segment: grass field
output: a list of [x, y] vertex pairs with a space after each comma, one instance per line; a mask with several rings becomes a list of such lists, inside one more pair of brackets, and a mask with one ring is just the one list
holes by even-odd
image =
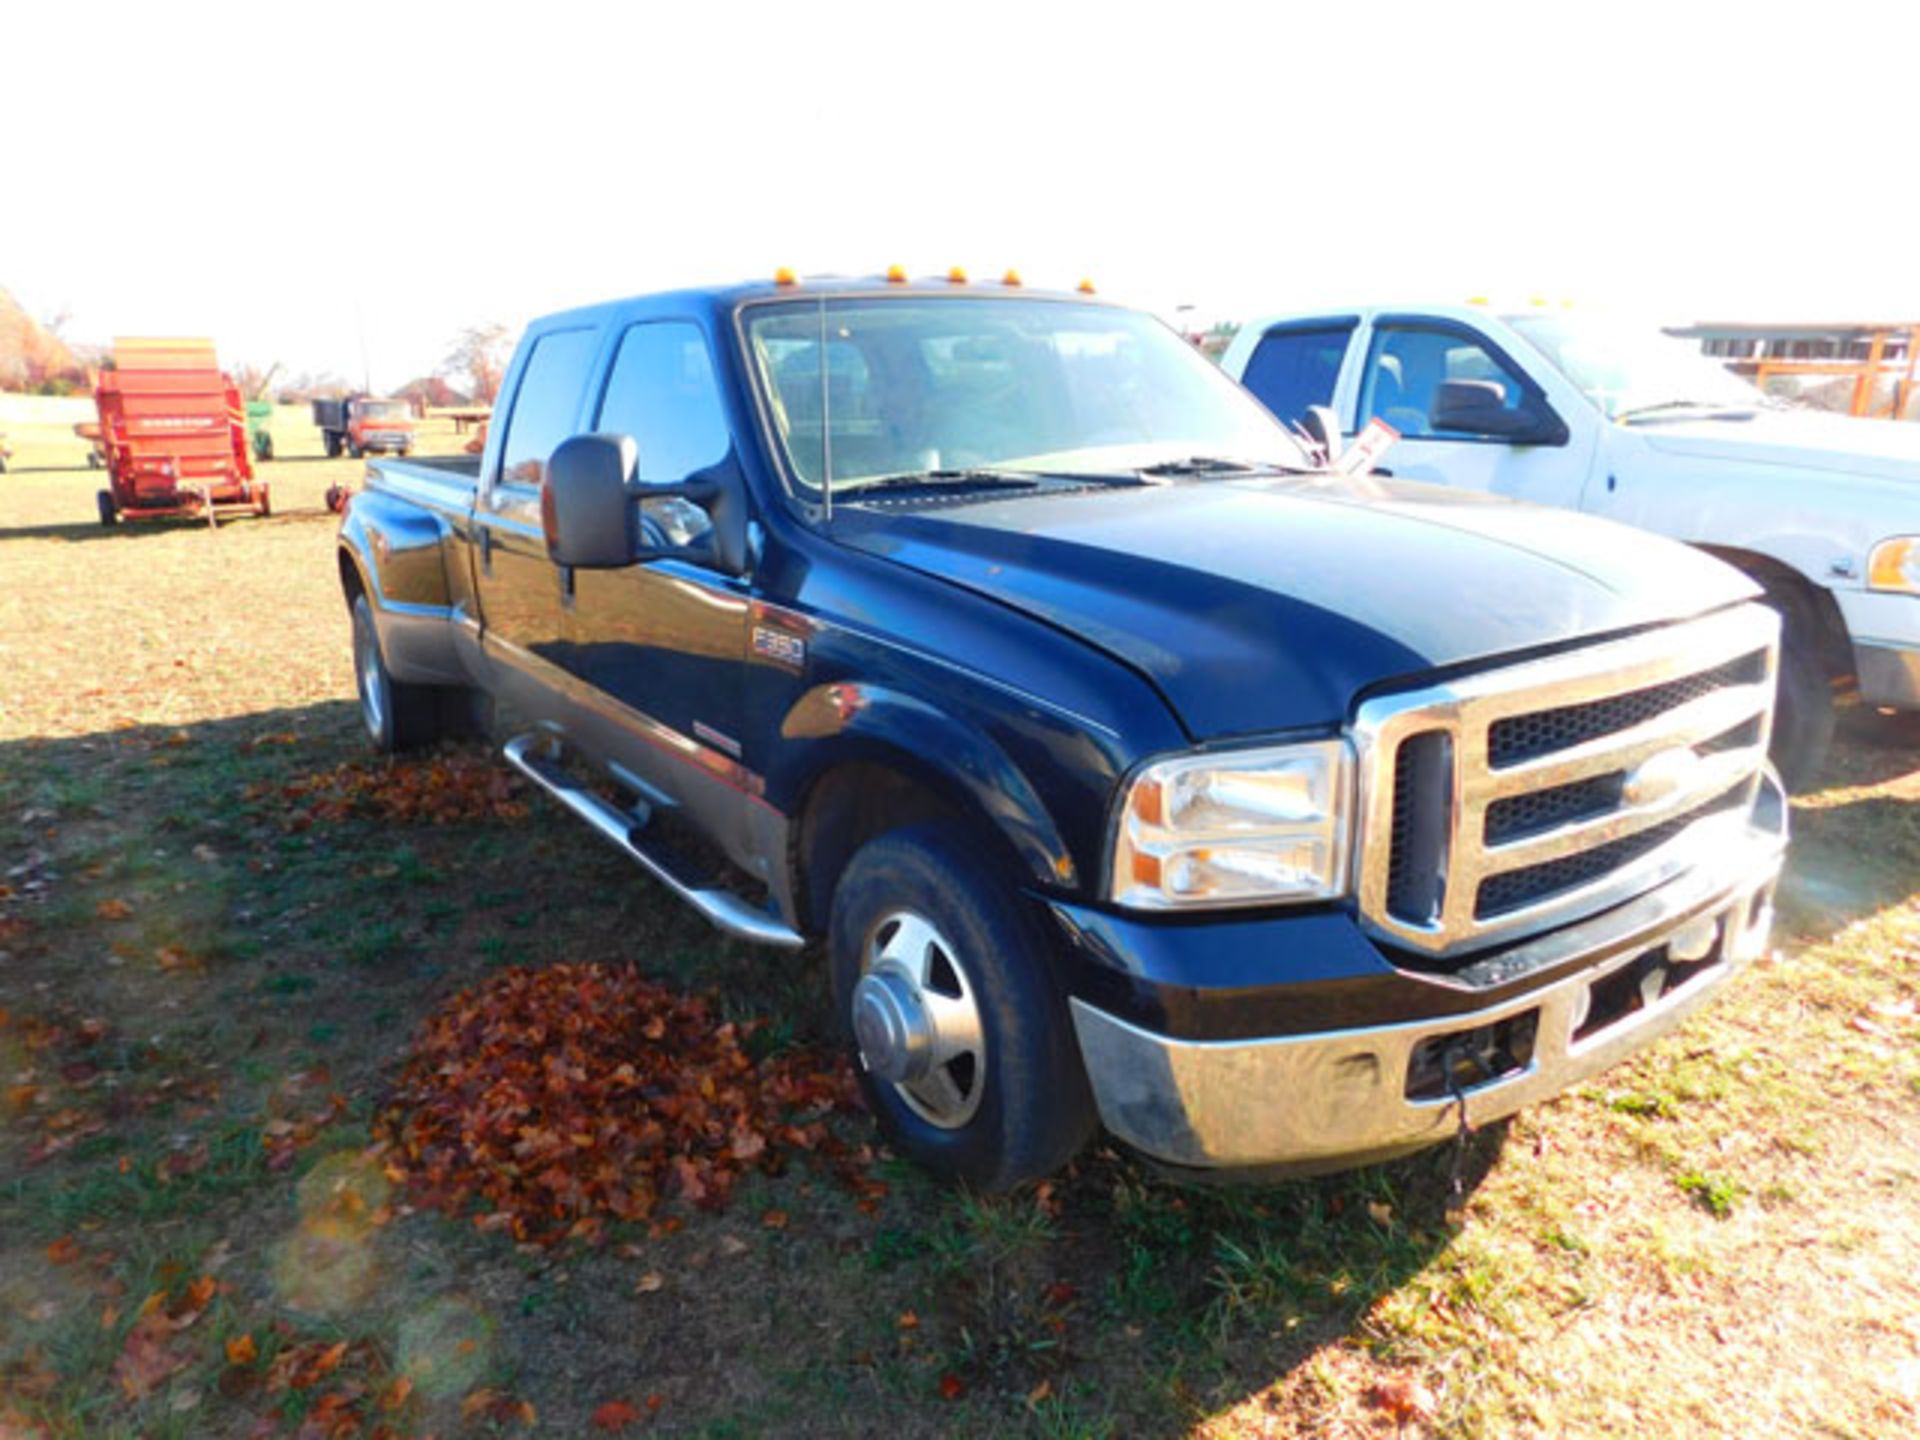
[[[1052, 1185], [995, 1201], [948, 1193], [880, 1154], [864, 1199], [808, 1164], [748, 1178], [730, 1204], [547, 1249], [413, 1206], [369, 1145], [407, 1048], [436, 1004], [508, 967], [627, 960], [676, 988], [718, 992], [727, 1018], [766, 1017], [762, 1047], [802, 1046], [823, 1036], [820, 964], [725, 943], [536, 797], [405, 820], [315, 808], [310, 781], [362, 757], [323, 489], [358, 466], [290, 457], [271, 466], [276, 515], [221, 525], [96, 526], [91, 473], [0, 476], [0, 1436], [344, 1434], [1029, 1435], [1900, 1435], [1920, 1426], [1920, 757], [1850, 725], [1822, 791], [1801, 801], [1776, 950], [1710, 1011], [1640, 1059], [1471, 1143], [1464, 1213], [1449, 1214], [1448, 1152], [1328, 1179], [1265, 1187], [1180, 1188], [1104, 1148]], [[377, 792], [491, 764], [478, 747], [351, 775]], [[872, 1139], [851, 1115], [833, 1122], [851, 1145]]]

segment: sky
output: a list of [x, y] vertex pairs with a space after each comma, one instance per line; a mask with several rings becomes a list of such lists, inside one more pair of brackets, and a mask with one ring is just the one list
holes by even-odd
[[39, 317], [66, 312], [69, 339], [151, 334], [213, 335], [223, 360], [331, 371], [388, 390], [439, 365], [462, 327], [679, 285], [815, 272], [1020, 273], [1034, 286], [1096, 281], [1103, 294], [1202, 323], [1322, 305], [1541, 297], [1656, 319], [1920, 319], [1912, 70], [1920, 13], [1906, 4], [1533, 3], [1113, 4], [627, 4], [173, 4], [12, 5], [0, 23], [0, 281]]

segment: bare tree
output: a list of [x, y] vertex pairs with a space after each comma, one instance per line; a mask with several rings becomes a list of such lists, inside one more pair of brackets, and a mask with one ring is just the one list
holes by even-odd
[[460, 333], [442, 364], [442, 369], [447, 373], [466, 376], [475, 402], [491, 405], [496, 398], [510, 351], [511, 334], [506, 326], [494, 321], [469, 327]]

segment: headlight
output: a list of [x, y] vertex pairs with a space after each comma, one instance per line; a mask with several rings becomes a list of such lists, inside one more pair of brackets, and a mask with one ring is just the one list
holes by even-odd
[[1903, 536], [1886, 539], [1874, 546], [1869, 554], [1867, 570], [1868, 584], [1871, 589], [1920, 593], [1920, 536]]
[[1151, 909], [1201, 908], [1319, 900], [1345, 893], [1352, 780], [1351, 752], [1342, 740], [1167, 759], [1144, 768], [1130, 783], [1116, 823], [1109, 883], [1110, 899], [1124, 906]]

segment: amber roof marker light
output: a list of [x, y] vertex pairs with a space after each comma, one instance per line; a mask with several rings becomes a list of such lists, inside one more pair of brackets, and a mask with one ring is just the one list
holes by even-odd
[[956, 265], [950, 268], [946, 276], [948, 283], [956, 285], [965, 285], [968, 281], [968, 276], [964, 267]]
[[773, 279], [775, 284], [782, 287], [791, 287], [797, 285], [797, 277], [794, 271], [789, 267], [782, 266], [776, 269]]
[[1079, 293], [1087, 295], [1092, 295], [1096, 293], [1096, 288], [1093, 281], [1089, 278], [1083, 278], [1079, 283], [1076, 288]]
[[1002, 276], [1002, 285], [1009, 287], [1020, 287], [1023, 282], [1018, 270], [1010, 268]]
[[885, 278], [888, 284], [905, 284], [908, 280], [908, 275], [905, 267], [899, 264], [889, 265], [885, 273]]

